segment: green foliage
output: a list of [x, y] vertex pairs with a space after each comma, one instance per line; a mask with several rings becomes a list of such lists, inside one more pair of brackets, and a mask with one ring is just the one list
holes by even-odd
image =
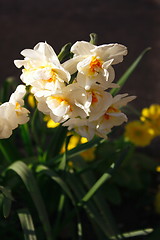
[[113, 89], [110, 91], [112, 95], [114, 95], [118, 93], [128, 79], [129, 77], [134, 71], [145, 54], [146, 53], [152, 48], [146, 48], [138, 57], [130, 66], [117, 82], [120, 87], [121, 88]]
[[21, 225], [23, 230], [24, 235], [24, 239], [27, 240], [37, 240], [37, 239], [33, 223], [32, 218], [28, 210], [26, 209], [21, 209], [19, 210], [18, 211], [18, 216], [20, 220]]

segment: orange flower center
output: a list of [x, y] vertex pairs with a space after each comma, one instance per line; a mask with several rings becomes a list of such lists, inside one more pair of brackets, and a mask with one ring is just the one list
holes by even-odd
[[109, 107], [104, 115], [104, 117], [107, 121], [110, 117], [109, 113], [121, 112], [119, 111], [121, 110], [116, 109], [116, 108], [112, 106], [110, 107]]
[[55, 82], [57, 78], [57, 72], [56, 74], [55, 70], [51, 69], [51, 74], [52, 74], [51, 78], [47, 79], [47, 82]]
[[98, 102], [98, 99], [95, 93], [93, 91], [92, 94], [92, 103], [94, 103]]
[[73, 111], [72, 107], [69, 102], [65, 99], [61, 97], [59, 97], [51, 96], [50, 99], [56, 100], [58, 104], [60, 104], [64, 106], [65, 105], [69, 105], [70, 107], [70, 111]]
[[21, 107], [21, 105], [17, 102], [16, 101], [15, 110], [19, 110]]
[[103, 69], [102, 68], [103, 61], [96, 57], [97, 56], [92, 56], [92, 59], [89, 66], [89, 69], [91, 73], [97, 73], [101, 70], [99, 69]]

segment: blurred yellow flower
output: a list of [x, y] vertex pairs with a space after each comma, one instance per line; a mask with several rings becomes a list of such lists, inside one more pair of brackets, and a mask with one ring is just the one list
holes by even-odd
[[[67, 149], [68, 150], [70, 150], [74, 148], [79, 144], [80, 140], [80, 136], [78, 135], [75, 135], [71, 136]], [[62, 153], [66, 152], [65, 151], [65, 143], [62, 147], [61, 152]]]
[[48, 123], [46, 123], [47, 128], [55, 128], [61, 124], [59, 123], [57, 123], [53, 121], [50, 117], [51, 116], [46, 116], [48, 115], [44, 116], [44, 121]]
[[[68, 146], [68, 150], [70, 150], [74, 148], [79, 144], [82, 144], [88, 142], [87, 138], [83, 137], [81, 137], [78, 135], [74, 135], [72, 136], [71, 136]], [[93, 161], [95, 158], [95, 150], [96, 148], [94, 147], [92, 148], [91, 148], [81, 153], [80, 154], [85, 161]], [[65, 149], [65, 145], [64, 144], [61, 150], [61, 153], [64, 153]]]
[[156, 136], [160, 135], [160, 105], [156, 104], [152, 104], [149, 108], [146, 108], [142, 109], [141, 115], [142, 115], [140, 119], [142, 120], [140, 121], [146, 122], [153, 131], [154, 132], [154, 136]]
[[84, 137], [81, 137], [80, 141], [82, 144], [88, 142], [88, 139]]
[[35, 108], [36, 104], [35, 98], [34, 98], [33, 94], [29, 94], [28, 97], [28, 103], [31, 108]]
[[148, 126], [148, 124], [142, 123], [139, 121], [133, 121], [129, 123], [128, 123], [125, 128], [125, 138], [133, 143], [137, 146], [145, 147], [145, 146], [149, 145], [151, 141], [153, 138], [153, 131]]
[[73, 168], [73, 161], [68, 161], [68, 166], [71, 168]]
[[160, 172], [160, 166], [157, 166], [156, 168], [156, 172]]
[[94, 160], [95, 158], [95, 152], [96, 148], [94, 147], [91, 148], [79, 154], [83, 157], [83, 159], [88, 162], [89, 162]]

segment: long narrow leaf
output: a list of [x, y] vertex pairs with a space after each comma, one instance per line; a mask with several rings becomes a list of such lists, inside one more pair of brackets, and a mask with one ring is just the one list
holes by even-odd
[[32, 171], [27, 167], [27, 165], [20, 161], [18, 161], [14, 163], [8, 168], [8, 170], [12, 170], [18, 174], [22, 180], [26, 187], [32, 198], [38, 213], [46, 235], [46, 239], [48, 240], [52, 240], [52, 237], [50, 225], [46, 210], [42, 197], [40, 191], [33, 174], [32, 175]]
[[12, 163], [12, 159], [9, 153], [9, 151], [7, 151], [7, 147], [9, 146], [4, 145], [4, 144], [3, 140], [0, 140], [0, 150], [3, 155], [5, 159], [8, 163]]
[[[149, 228], [148, 229], [138, 230], [130, 232], [124, 233], [123, 233], [121, 237], [120, 235], [118, 236], [122, 239], [126, 238], [124, 239], [128, 238], [131, 238], [139, 236], [145, 236], [153, 232], [153, 229]], [[116, 240], [115, 236], [112, 236], [111, 239]], [[124, 238], [122, 238], [123, 235]]]
[[[96, 223], [99, 228], [100, 228], [104, 235], [105, 235], [106, 239], [108, 239], [108, 237], [115, 235], [115, 233], [112, 228], [108, 228], [104, 222], [99, 211], [93, 202], [94, 201], [88, 201], [82, 205], [84, 209], [87, 213], [91, 221], [92, 222]], [[78, 200], [80, 201], [84, 195], [86, 191], [86, 190], [81, 182], [80, 177], [79, 179], [73, 174], [68, 174], [68, 175], [66, 179], [71, 188]]]
[[[78, 146], [73, 149], [72, 149], [68, 151], [67, 152], [67, 160], [68, 160], [73, 157], [86, 150], [92, 147], [96, 147], [101, 143], [105, 142], [107, 140], [97, 137], [96, 138], [86, 143], [78, 145]], [[49, 165], [51, 165], [56, 162], [60, 162], [63, 158], [63, 154], [59, 154], [58, 156], [54, 158], [49, 161]]]
[[18, 212], [18, 216], [21, 224], [24, 235], [25, 240], [37, 240], [37, 239], [34, 226], [32, 218], [30, 212], [26, 209], [22, 209], [24, 210], [19, 210]]
[[[118, 228], [116, 224], [113, 216], [107, 203], [104, 198], [104, 195], [102, 191], [99, 191], [98, 193], [93, 196], [93, 200], [96, 206], [99, 211], [106, 226], [106, 227], [114, 229], [114, 231], [117, 235], [117, 237], [119, 233]], [[86, 172], [82, 172], [84, 173], [80, 174], [81, 178], [81, 181], [86, 185], [87, 189], [90, 189], [96, 180], [96, 178], [92, 171], [88, 171]], [[84, 164], [85, 165], [87, 164], [83, 161], [79, 161], [79, 164], [83, 166], [84, 168]], [[118, 240], [118, 237], [117, 238]]]
[[63, 179], [59, 177], [57, 173], [56, 173], [52, 170], [42, 165], [39, 165], [37, 168], [37, 172], [41, 172], [46, 174], [51, 177], [51, 179], [57, 183], [63, 190], [66, 194], [71, 200], [73, 205], [74, 205], [75, 209], [75, 214], [76, 212], [78, 222], [77, 225], [77, 231], [78, 239], [80, 240], [82, 237], [82, 225], [80, 219], [79, 213], [77, 208], [75, 200], [71, 191], [70, 190], [70, 189], [66, 183], [65, 183]]
[[118, 93], [129, 77], [133, 72], [136, 68], [145, 54], [147, 52], [152, 48], [146, 48], [138, 57], [130, 66], [118, 81], [117, 84], [121, 87], [119, 88], [115, 88], [110, 91], [111, 94], [114, 95]]
[[125, 158], [126, 154], [126, 149], [117, 160], [116, 162], [112, 164], [108, 171], [102, 175], [90, 189], [87, 194], [83, 197], [81, 202], [80, 205], [84, 203], [82, 202], [87, 202], [100, 188], [107, 180], [111, 178], [112, 174], [114, 173], [117, 168]]
[[27, 123], [19, 126], [21, 133], [22, 139], [24, 143], [25, 149], [26, 147], [26, 151], [29, 155], [33, 155], [33, 151], [32, 146], [33, 146], [30, 136], [29, 127], [28, 129], [28, 125]]
[[64, 182], [62, 178], [58, 176], [58, 174], [54, 171], [50, 169], [43, 165], [38, 165], [36, 171], [40, 173], [43, 173], [47, 175], [60, 186], [67, 195], [71, 200], [74, 205], [75, 205], [75, 201], [73, 196], [69, 188], [65, 182]]
[[53, 238], [56, 239], [60, 230], [61, 226], [60, 221], [61, 221], [62, 213], [64, 206], [65, 200], [65, 196], [66, 195], [62, 194], [60, 196], [58, 208], [57, 210], [58, 214], [57, 213], [56, 221], [54, 225], [53, 232]]

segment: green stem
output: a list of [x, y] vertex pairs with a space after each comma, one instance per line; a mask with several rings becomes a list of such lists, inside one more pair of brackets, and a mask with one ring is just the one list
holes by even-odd
[[53, 231], [53, 239], [56, 239], [59, 231], [60, 231], [60, 227], [62, 230], [62, 227], [60, 223], [60, 221], [62, 214], [63, 209], [65, 201], [65, 195], [63, 194], [61, 194], [59, 202], [58, 210], [58, 214], [57, 216], [55, 225]]
[[106, 181], [110, 179], [115, 171], [120, 165], [125, 158], [126, 152], [126, 151], [121, 154], [123, 155], [119, 157], [117, 161], [114, 161], [116, 162], [112, 164], [108, 171], [101, 176], [91, 188], [87, 193], [81, 200], [79, 204], [80, 206], [84, 204], [83, 203], [87, 202], [100, 188]]
[[12, 163], [12, 161], [10, 156], [6, 148], [3, 146], [2, 141], [0, 141], [0, 150], [7, 161], [8, 163]]
[[28, 129], [28, 124], [26, 123], [27, 124], [20, 125], [20, 127], [22, 139], [24, 143], [26, 150], [26, 151], [30, 157], [31, 156], [33, 155], [32, 145], [32, 142], [30, 136], [29, 127]]

